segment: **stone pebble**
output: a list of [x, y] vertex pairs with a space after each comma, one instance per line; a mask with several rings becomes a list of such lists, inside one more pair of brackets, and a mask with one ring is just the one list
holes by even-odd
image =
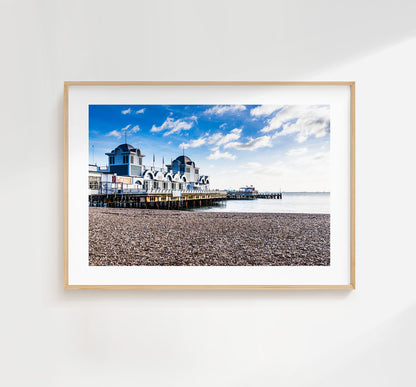
[[90, 207], [89, 212], [89, 266], [137, 266], [141, 265], [152, 266], [328, 266], [330, 262], [330, 214], [296, 214], [248, 213], [192, 212], [188, 211], [100, 208]]

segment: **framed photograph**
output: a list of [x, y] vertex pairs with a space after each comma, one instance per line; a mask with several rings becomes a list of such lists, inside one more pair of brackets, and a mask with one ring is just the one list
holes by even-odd
[[65, 289], [95, 288], [142, 289], [355, 289], [355, 203], [354, 190], [355, 168], [355, 82], [64, 82], [65, 209]]

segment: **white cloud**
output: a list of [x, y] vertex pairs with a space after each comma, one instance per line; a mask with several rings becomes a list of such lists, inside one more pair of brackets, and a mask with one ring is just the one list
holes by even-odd
[[209, 144], [213, 144], [215, 143], [223, 137], [224, 136], [220, 133], [216, 133], [214, 134], [207, 139], [207, 141]]
[[325, 169], [328, 169], [329, 164], [330, 160], [330, 155], [329, 151], [325, 152], [319, 152], [299, 158], [296, 163], [313, 167], [315, 165], [321, 165], [325, 166]]
[[205, 144], [215, 144], [215, 146], [210, 150], [215, 151], [219, 150], [220, 146], [240, 138], [243, 129], [234, 128], [236, 129], [231, 130], [228, 134], [224, 135], [221, 133], [216, 133], [211, 136], [205, 135], [197, 139], [189, 141], [188, 143], [184, 143], [180, 144], [180, 148], [194, 148], [199, 147]]
[[216, 105], [211, 108], [207, 109], [204, 113], [210, 115], [222, 115], [226, 113], [235, 113], [237, 112], [246, 110], [246, 107], [243, 105]]
[[276, 113], [272, 118], [268, 120], [268, 125], [261, 129], [261, 132], [266, 133], [273, 132], [274, 130], [273, 138], [290, 134], [297, 133], [296, 140], [297, 142], [301, 143], [307, 140], [310, 136], [323, 137], [330, 133], [330, 111], [329, 106], [286, 106]]
[[106, 136], [112, 136], [117, 138], [118, 139], [122, 138], [121, 137], [121, 133], [119, 131], [115, 130], [112, 131], [106, 134]]
[[219, 128], [222, 129], [226, 127], [227, 125], [227, 123], [224, 123], [220, 125]]
[[283, 108], [283, 106], [279, 105], [262, 105], [255, 108], [251, 109], [250, 113], [251, 115], [256, 117], [269, 115], [278, 110]]
[[115, 130], [112, 131], [105, 135], [108, 136], [112, 136], [117, 138], [117, 139], [121, 138], [122, 135], [124, 135], [124, 133], [128, 133], [132, 134], [137, 133], [140, 129], [141, 128], [137, 125], [136, 125], [130, 129], [131, 125], [132, 124], [128, 124], [119, 131]]
[[184, 149], [193, 148], [199, 147], [206, 144], [215, 145], [211, 150], [214, 152], [218, 151], [221, 145], [223, 145], [240, 138], [243, 129], [234, 128], [236, 129], [231, 130], [228, 134], [224, 135], [221, 133], [216, 133], [210, 136], [206, 133], [205, 135], [197, 139], [189, 141], [188, 143], [182, 143], [179, 147]]
[[[267, 164], [266, 166], [258, 165], [254, 165], [248, 168], [246, 169], [248, 169], [247, 173], [251, 175], [255, 175], [258, 177], [269, 179], [272, 177], [280, 176], [288, 171], [288, 169], [283, 162], [279, 161], [276, 162], [271, 164]], [[255, 164], [259, 164], [257, 163], [252, 163]]]
[[329, 155], [329, 153], [321, 152], [320, 152], [316, 153], [316, 154], [312, 156], [312, 160], [317, 161], [322, 160], [328, 157]]
[[159, 132], [166, 131], [163, 136], [166, 136], [174, 133], [178, 133], [184, 130], [188, 130], [192, 128], [193, 124], [194, 123], [185, 121], [190, 119], [194, 122], [194, 116], [189, 118], [175, 120], [171, 117], [169, 116], [162, 125], [158, 127], [154, 125], [153, 126], [152, 125], [151, 132]]
[[226, 148], [232, 148], [240, 150], [247, 150], [252, 151], [259, 148], [268, 147], [272, 147], [271, 137], [269, 136], [264, 136], [256, 138], [254, 138], [250, 139], [247, 143], [237, 142], [232, 142], [228, 143], [223, 147]]
[[230, 176], [230, 175], [238, 173], [240, 171], [237, 169], [222, 169], [224, 170], [220, 170], [216, 172], [216, 175], [226, 175]]
[[227, 159], [233, 160], [237, 157], [236, 156], [231, 154], [228, 152], [221, 152], [218, 150], [216, 150], [216, 151], [208, 156], [207, 159], [213, 160], [217, 160], [222, 158]]
[[250, 162], [246, 163], [247, 164], [241, 166], [242, 168], [249, 169], [253, 169], [253, 168], [257, 169], [261, 167], [262, 165], [261, 163], [255, 162]]
[[271, 175], [275, 176], [279, 176], [286, 172], [287, 170], [287, 168], [283, 162], [279, 161], [272, 164], [269, 166], [267, 166], [261, 170], [261, 173], [266, 176], [271, 176]]
[[274, 132], [273, 136], [272, 137], [273, 139], [278, 137], [295, 133], [299, 132], [298, 131], [298, 129], [296, 125], [294, 125], [287, 123], [289, 124], [283, 124], [282, 129], [282, 130], [278, 132], [279, 131]]
[[223, 145], [232, 141], [237, 140], [240, 138], [242, 131], [242, 129], [234, 128], [236, 129], [231, 130], [231, 132], [226, 135], [221, 137], [216, 143], [218, 146]]
[[[121, 112], [123, 115], [132, 114], [134, 113], [131, 108], [127, 108], [129, 109], [123, 110]], [[135, 110], [135, 114], [142, 114], [144, 113], [146, 109], [145, 108], [141, 108], [143, 109], [140, 109], [136, 111]]]
[[186, 149], [191, 148], [199, 147], [205, 144], [207, 140], [206, 138], [202, 137], [194, 140], [192, 140], [188, 143], [183, 143], [178, 147]]
[[286, 155], [291, 156], [299, 156], [305, 154], [307, 152], [307, 148], [294, 148], [290, 150], [286, 153]]
[[141, 128], [137, 125], [136, 125], [130, 129], [129, 129], [131, 126], [131, 124], [129, 124], [124, 127], [119, 130], [121, 131], [114, 130], [105, 135], [108, 136], [112, 136], [117, 138], [118, 139], [125, 133], [132, 133], [130, 134], [137, 133], [140, 129]]
[[242, 131], [242, 129], [235, 128], [225, 135], [221, 133], [216, 133], [208, 137], [207, 138], [207, 143], [210, 144], [214, 144], [216, 145], [215, 149], [216, 148], [227, 143], [240, 138]]

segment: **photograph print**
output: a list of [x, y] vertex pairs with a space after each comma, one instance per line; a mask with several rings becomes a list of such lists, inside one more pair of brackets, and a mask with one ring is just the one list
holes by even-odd
[[331, 266], [330, 245], [331, 216], [330, 211], [330, 105], [130, 105], [90, 104], [88, 119], [89, 154], [88, 177], [89, 231], [88, 266]]

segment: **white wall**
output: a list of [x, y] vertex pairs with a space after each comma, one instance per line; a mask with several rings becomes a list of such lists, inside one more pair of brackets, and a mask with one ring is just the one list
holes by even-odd
[[[415, 242], [415, 150], [416, 54], [415, 3], [410, 1], [218, 1], [133, 1], [74, 0], [0, 1], [0, 124], [2, 150], [0, 158], [1, 252], [0, 384], [6, 386], [269, 386], [415, 386], [414, 362], [416, 341]], [[63, 291], [63, 84], [64, 80], [357, 80], [357, 291]]]

